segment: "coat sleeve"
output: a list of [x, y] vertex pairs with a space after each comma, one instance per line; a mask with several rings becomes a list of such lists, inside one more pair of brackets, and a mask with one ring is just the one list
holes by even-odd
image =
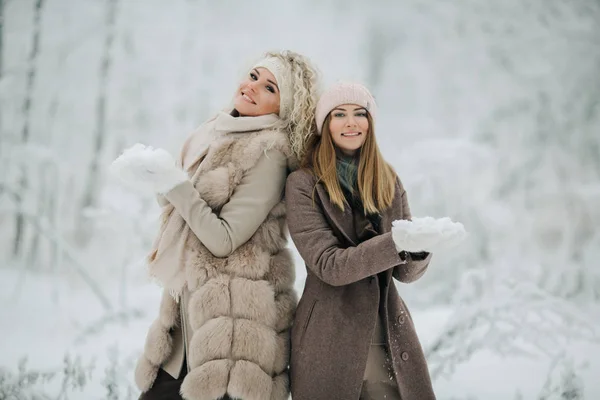
[[164, 195], [160, 194], [156, 194], [156, 198], [157, 202], [160, 207], [163, 207], [169, 204], [168, 200], [166, 199]]
[[164, 195], [181, 215], [192, 231], [210, 252], [217, 257], [226, 257], [251, 238], [258, 228], [262, 224], [273, 207], [281, 201], [284, 189], [287, 172], [287, 159], [283, 153], [272, 148], [263, 154], [255, 166], [246, 173], [228, 201], [217, 216], [203, 199], [190, 181], [183, 182]]
[[307, 267], [323, 281], [331, 286], [339, 286], [348, 285], [403, 263], [395, 247], [391, 233], [382, 234], [361, 243], [358, 246], [343, 248], [328, 222], [321, 207], [317, 201], [313, 201], [314, 180], [306, 170], [300, 170], [295, 172], [288, 177], [286, 188], [286, 200], [288, 225], [291, 237], [298, 251], [306, 263]]
[[[420, 253], [415, 253], [403, 252], [403, 256], [405, 263], [395, 266], [393, 272], [393, 277], [401, 282], [408, 283], [414, 282], [424, 274], [428, 267], [431, 257], [431, 253], [424, 252]], [[401, 198], [402, 210], [402, 219], [411, 220], [412, 218], [406, 192], [400, 183], [400, 189], [402, 192]]]

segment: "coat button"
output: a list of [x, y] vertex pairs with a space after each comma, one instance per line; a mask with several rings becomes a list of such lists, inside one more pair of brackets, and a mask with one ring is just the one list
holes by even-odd
[[409, 356], [407, 352], [403, 352], [401, 355], [402, 360], [407, 361], [409, 358]]
[[404, 324], [404, 323], [406, 319], [404, 318], [406, 317], [402, 315], [397, 318], [399, 324]]

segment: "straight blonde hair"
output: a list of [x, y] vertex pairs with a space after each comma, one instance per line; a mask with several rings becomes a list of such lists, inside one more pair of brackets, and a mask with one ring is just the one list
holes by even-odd
[[[369, 125], [367, 136], [360, 150], [358, 169], [358, 190], [363, 206], [365, 214], [379, 213], [391, 206], [395, 193], [395, 184], [397, 176], [392, 166], [384, 160], [376, 141], [373, 121], [371, 115], [367, 114]], [[306, 152], [301, 166], [310, 169], [318, 179], [317, 183], [322, 182], [326, 189], [332, 202], [343, 211], [345, 199], [337, 174], [335, 145], [328, 127], [332, 116], [328, 115], [323, 124], [321, 136], [313, 135], [308, 142]]]

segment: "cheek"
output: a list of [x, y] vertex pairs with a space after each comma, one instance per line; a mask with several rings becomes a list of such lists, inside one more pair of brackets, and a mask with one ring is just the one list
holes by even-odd
[[281, 99], [280, 95], [274, 95], [270, 96], [272, 99], [273, 104], [276, 109], [278, 109], [280, 107], [280, 103]]
[[335, 134], [331, 132], [330, 133], [331, 137], [335, 145], [339, 145], [338, 146], [342, 144], [342, 141], [340, 140], [340, 136], [339, 134]]
[[332, 119], [329, 125], [329, 129], [331, 134], [334, 138], [336, 138], [341, 135], [342, 129], [344, 125], [343, 122], [338, 120]]
[[367, 131], [368, 133], [369, 126], [369, 122], [366, 118], [361, 121], [360, 126], [361, 130], [366, 133]]
[[367, 133], [362, 136], [362, 140], [360, 142], [360, 146], [363, 146], [366, 141], [368, 133]]
[[257, 99], [257, 102], [260, 106], [262, 110], [268, 113], [275, 112], [277, 109], [279, 101], [278, 100], [275, 96], [269, 95], [265, 95], [261, 94]]
[[361, 146], [365, 143], [367, 136], [367, 135], [371, 134], [369, 132], [369, 124], [367, 120], [366, 123], [365, 122], [364, 126], [361, 126], [361, 130], [365, 133], [362, 135]]
[[341, 133], [331, 133], [331, 136], [333, 141], [335, 145], [341, 148], [342, 148], [345, 146], [345, 142], [341, 135]]

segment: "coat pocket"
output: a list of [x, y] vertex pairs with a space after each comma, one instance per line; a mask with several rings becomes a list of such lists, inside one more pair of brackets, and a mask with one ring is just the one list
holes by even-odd
[[300, 339], [301, 344], [303, 340], [309, 324], [315, 307], [318, 301], [319, 300], [315, 300], [312, 304], [302, 327]]

